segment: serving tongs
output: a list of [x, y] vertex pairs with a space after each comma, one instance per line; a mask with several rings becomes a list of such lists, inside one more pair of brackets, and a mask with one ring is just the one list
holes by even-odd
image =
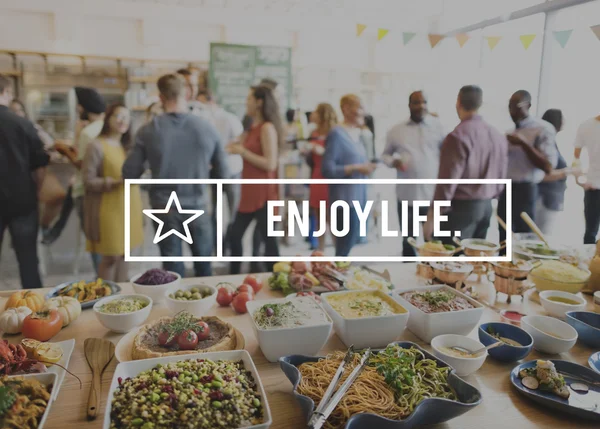
[[353, 370], [341, 386], [335, 391], [336, 387], [343, 376], [348, 363], [352, 361], [355, 347], [351, 346], [344, 357], [324, 395], [308, 422], [308, 428], [313, 429], [321, 429], [330, 415], [366, 365], [371, 355], [370, 349], [367, 349], [362, 356], [359, 364]]

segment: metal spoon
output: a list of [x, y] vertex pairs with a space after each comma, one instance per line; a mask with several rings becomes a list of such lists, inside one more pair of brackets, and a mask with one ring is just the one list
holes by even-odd
[[456, 351], [460, 353], [466, 353], [474, 356], [486, 351], [504, 344], [503, 342], [499, 341], [479, 349], [472, 352], [464, 348], [458, 346], [448, 347], [451, 349]]

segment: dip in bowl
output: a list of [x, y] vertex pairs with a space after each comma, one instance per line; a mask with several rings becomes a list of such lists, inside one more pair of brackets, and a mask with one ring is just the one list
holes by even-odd
[[130, 295], [118, 295], [107, 297], [97, 302], [93, 308], [95, 314], [100, 323], [106, 328], [118, 333], [125, 333], [138, 326], [144, 323], [148, 317], [152, 308], [153, 301], [150, 297], [139, 294], [132, 294]]

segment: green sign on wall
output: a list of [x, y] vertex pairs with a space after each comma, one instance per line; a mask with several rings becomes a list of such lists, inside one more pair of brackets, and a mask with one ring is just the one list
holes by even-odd
[[291, 104], [292, 84], [291, 49], [287, 47], [265, 46], [237, 45], [218, 43], [211, 43], [210, 50], [209, 86], [221, 106], [240, 117], [244, 115], [247, 94], [250, 86], [258, 84], [262, 78], [270, 78], [276, 81], [281, 85], [283, 92], [281, 103], [282, 111], [288, 108]]

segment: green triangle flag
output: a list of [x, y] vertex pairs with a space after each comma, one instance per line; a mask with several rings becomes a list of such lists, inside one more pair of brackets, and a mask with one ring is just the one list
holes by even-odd
[[527, 50], [535, 38], [537, 36], [534, 34], [527, 34], [525, 35], [521, 35], [520, 38], [522, 44], [525, 49]]
[[554, 31], [553, 33], [556, 40], [560, 45], [564, 49], [571, 35], [573, 30], [563, 30], [561, 31]]
[[600, 23], [599, 25], [595, 25], [590, 27], [590, 28], [594, 33], [599, 40], [600, 40]]
[[403, 44], [406, 45], [416, 36], [416, 33], [412, 32], [403, 32]]

